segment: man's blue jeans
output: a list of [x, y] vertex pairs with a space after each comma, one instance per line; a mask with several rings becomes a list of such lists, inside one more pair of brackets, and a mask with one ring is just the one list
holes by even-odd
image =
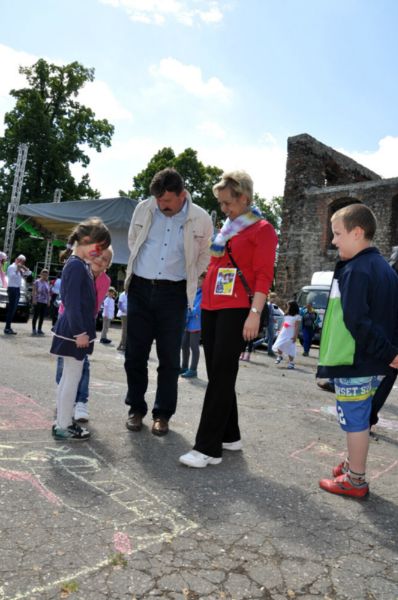
[[17, 309], [20, 296], [20, 287], [7, 287], [8, 300], [8, 304], [6, 318], [5, 329], [10, 329], [12, 321], [15, 315]]
[[161, 417], [168, 419], [175, 413], [177, 401], [177, 388], [180, 366], [180, 351], [187, 307], [186, 282], [157, 282], [133, 276], [130, 283], [128, 293], [127, 341], [125, 357], [125, 369], [127, 377], [128, 390], [125, 402], [129, 407], [129, 414], [138, 413], [145, 417], [148, 410], [145, 395], [148, 385], [148, 361], [153, 341], [156, 341], [156, 349], [159, 363], [155, 401], [152, 413], [154, 418]]
[[[83, 369], [76, 396], [76, 402], [87, 403], [88, 401], [89, 391], [90, 369], [90, 365], [87, 355], [83, 362]], [[56, 381], [57, 385], [62, 377], [63, 367], [63, 357], [58, 356], [57, 360]]]

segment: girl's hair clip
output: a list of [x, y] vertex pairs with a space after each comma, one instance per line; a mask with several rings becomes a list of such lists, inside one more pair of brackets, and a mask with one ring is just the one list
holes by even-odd
[[69, 243], [67, 243], [66, 247], [69, 251], [70, 250], [73, 248], [73, 245]]

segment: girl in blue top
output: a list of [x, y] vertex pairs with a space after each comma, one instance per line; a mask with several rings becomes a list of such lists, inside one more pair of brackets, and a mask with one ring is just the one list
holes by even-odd
[[76, 394], [83, 368], [83, 361], [86, 355], [92, 353], [94, 340], [96, 336], [95, 320], [96, 304], [94, 281], [89, 265], [92, 260], [98, 256], [109, 246], [111, 241], [109, 231], [100, 218], [93, 217], [76, 226], [68, 240], [68, 245], [63, 257], [73, 251], [63, 269], [61, 285], [61, 297], [64, 307], [64, 311], [56, 323], [52, 344], [50, 352], [58, 356], [64, 356], [64, 367], [62, 376], [57, 389], [57, 416], [53, 431], [54, 438], [61, 440], [84, 440], [90, 437], [89, 431], [79, 426], [73, 422], [73, 413]]

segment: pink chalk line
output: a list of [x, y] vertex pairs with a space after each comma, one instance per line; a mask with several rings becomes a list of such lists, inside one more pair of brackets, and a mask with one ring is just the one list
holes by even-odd
[[53, 504], [58, 506], [62, 505], [61, 500], [53, 493], [45, 488], [41, 482], [34, 476], [31, 473], [18, 471], [7, 470], [0, 468], [0, 477], [9, 481], [27, 481], [49, 502]]
[[27, 396], [21, 394], [10, 388], [0, 386], [0, 430], [14, 431], [17, 430], [38, 430], [47, 429], [51, 427], [52, 422], [47, 411], [46, 411], [36, 402]]

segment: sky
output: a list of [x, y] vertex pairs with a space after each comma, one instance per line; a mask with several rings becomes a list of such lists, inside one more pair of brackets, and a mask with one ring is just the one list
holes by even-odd
[[157, 151], [170, 145], [177, 155], [189, 146], [198, 152], [199, 161], [226, 170], [243, 169], [252, 175], [255, 190], [266, 199], [283, 194], [285, 173], [287, 137], [307, 133], [351, 157], [384, 177], [398, 176], [398, 83], [397, 70], [398, 48], [398, 1], [389, 0], [36, 0], [0, 0], [0, 135], [4, 133], [3, 115], [15, 105], [9, 94], [10, 89], [24, 87], [25, 79], [17, 73], [19, 65], [32, 65], [39, 57], [60, 65], [76, 61], [95, 70], [95, 81], [86, 85], [78, 100], [91, 107], [98, 118], [106, 118], [116, 127], [111, 146], [100, 153], [88, 151], [91, 161], [86, 172], [76, 165], [71, 169], [77, 178], [88, 171], [92, 186], [105, 198], [119, 196], [119, 190], [132, 190], [133, 177], [142, 170]]

